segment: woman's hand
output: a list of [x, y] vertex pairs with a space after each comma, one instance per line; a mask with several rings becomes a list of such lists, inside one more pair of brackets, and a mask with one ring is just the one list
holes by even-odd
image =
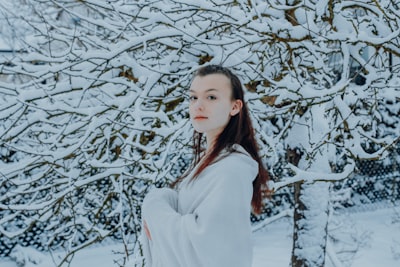
[[145, 233], [147, 237], [150, 241], [152, 240], [150, 232], [147, 225], [146, 221], [145, 220], [143, 225]]

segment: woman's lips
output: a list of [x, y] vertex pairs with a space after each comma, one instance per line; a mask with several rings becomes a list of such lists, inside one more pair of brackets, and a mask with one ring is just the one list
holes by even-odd
[[204, 120], [208, 118], [204, 116], [203, 116], [197, 116], [193, 119], [196, 120]]

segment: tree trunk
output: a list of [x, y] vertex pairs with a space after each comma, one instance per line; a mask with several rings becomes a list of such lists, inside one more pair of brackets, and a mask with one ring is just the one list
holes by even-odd
[[[306, 184], [302, 182], [294, 183], [294, 199], [295, 203], [294, 214], [294, 225], [291, 264], [292, 267], [323, 267], [325, 263], [325, 258], [328, 222], [330, 183], [326, 182], [317, 182], [313, 184]], [[302, 154], [299, 149], [289, 149], [286, 151], [287, 161], [298, 167], [301, 160]], [[329, 165], [327, 159], [319, 156], [312, 164], [309, 169], [310, 171], [315, 170], [329, 170]]]
[[314, 184], [309, 184], [299, 183], [295, 184], [295, 199], [294, 222], [294, 228], [291, 265], [294, 267], [323, 267], [325, 262], [325, 258], [327, 234], [329, 203], [329, 188], [330, 184], [326, 182], [318, 182]]

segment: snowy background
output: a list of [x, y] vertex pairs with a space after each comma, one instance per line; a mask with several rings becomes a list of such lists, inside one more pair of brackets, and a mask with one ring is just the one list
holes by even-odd
[[[255, 232], [257, 267], [265, 256], [286, 266], [292, 261], [301, 266], [357, 266], [378, 259], [381, 266], [391, 266], [399, 260], [397, 205], [372, 209], [362, 208], [373, 196], [385, 202], [399, 200], [400, 64], [400, 7], [398, 1], [237, 0], [194, 1], [190, 0], [93, 0], [77, 1], [1, 0], [0, 6], [0, 254], [10, 256], [22, 265], [44, 266], [52, 260], [60, 265], [79, 264], [91, 259], [97, 264], [135, 265], [125, 261], [138, 254], [137, 234], [141, 229], [141, 201], [150, 188], [165, 186], [183, 172], [190, 159], [191, 126], [188, 122], [186, 89], [193, 71], [203, 64], [223, 64], [239, 75], [246, 89], [246, 96], [264, 161], [273, 179], [270, 185], [276, 192], [261, 218], [253, 218], [255, 228], [260, 222], [267, 226]], [[269, 223], [270, 219], [284, 215], [283, 219]], [[363, 168], [369, 162], [376, 162], [373, 168]], [[52, 257], [36, 250], [53, 252]]]
[[[367, 267], [395, 267], [400, 265], [400, 207], [388, 207], [391, 205], [384, 205], [387, 207], [367, 207], [372, 211], [357, 211], [347, 210], [339, 215], [344, 217], [344, 225], [337, 230], [342, 237], [342, 254], [338, 256], [342, 258], [343, 262], [339, 264], [334, 258], [329, 258], [326, 267], [336, 266]], [[253, 267], [273, 266], [276, 267], [288, 267], [290, 262], [292, 236], [293, 226], [291, 218], [286, 217], [277, 220], [254, 232], [253, 236], [254, 244], [254, 258]], [[119, 254], [115, 252], [120, 250], [120, 244], [108, 244], [86, 249], [79, 252], [75, 257], [70, 266], [74, 267], [89, 266], [104, 267], [119, 266], [114, 262], [119, 259]], [[54, 266], [50, 256], [36, 251], [26, 251], [25, 258], [20, 257], [20, 261], [24, 259], [27, 267], [39, 266], [44, 267], [50, 267]], [[5, 267], [17, 267], [17, 263], [7, 260], [0, 260], [0, 266]]]

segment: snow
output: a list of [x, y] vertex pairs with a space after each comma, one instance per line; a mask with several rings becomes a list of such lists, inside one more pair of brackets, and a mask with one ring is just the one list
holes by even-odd
[[[140, 162], [140, 167], [128, 175], [153, 181], [169, 172], [171, 165], [166, 164], [170, 156], [166, 151], [180, 150], [189, 139], [187, 122], [181, 121], [183, 105], [167, 113], [166, 102], [179, 99], [181, 91], [166, 94], [173, 88], [184, 88], [189, 74], [197, 67], [200, 57], [206, 55], [212, 58], [211, 63], [220, 63], [239, 70], [244, 82], [262, 79], [268, 80], [272, 87], [259, 86], [255, 100], [264, 94], [277, 96], [274, 106], [268, 107], [259, 100], [250, 105], [250, 110], [260, 110], [252, 115], [263, 146], [263, 155], [271, 166], [277, 165], [288, 147], [300, 147], [310, 162], [326, 156], [333, 165], [337, 162], [335, 151], [341, 152], [339, 163], [350, 156], [364, 158], [379, 157], [389, 154], [387, 145], [398, 141], [398, 100], [399, 90], [398, 57], [393, 57], [393, 66], [384, 66], [389, 59], [382, 51], [398, 51], [398, 7], [389, 1], [379, 4], [351, 1], [335, 3], [330, 11], [327, 0], [298, 2], [294, 1], [234, 1], [240, 5], [229, 5], [230, 1], [221, 0], [200, 2], [195, 0], [163, 1], [130, 1], [111, 1], [107, 5], [90, 0], [86, 4], [95, 6], [93, 13], [79, 5], [63, 5], [54, 1], [29, 1], [30, 5], [18, 5], [19, 16], [14, 15], [13, 0], [0, 2], [0, 50], [20, 50], [23, 38], [31, 47], [32, 52], [12, 57], [12, 64], [1, 68], [3, 77], [13, 73], [32, 78], [16, 82], [8, 78], [0, 83], [1, 96], [0, 129], [1, 141], [11, 140], [3, 150], [8, 153], [8, 147], [18, 152], [12, 162], [0, 162], [1, 175], [17, 187], [5, 192], [2, 197], [13, 200], [16, 194], [35, 192], [39, 195], [47, 194], [46, 187], [35, 188], [34, 182], [27, 183], [26, 177], [50, 177], [46, 186], [58, 185], [61, 191], [44, 198], [30, 199], [30, 204], [16, 201], [11, 205], [0, 204], [0, 210], [13, 208], [12, 215], [0, 217], [0, 224], [11, 223], [22, 210], [46, 212], [46, 216], [52, 216], [50, 209], [74, 189], [67, 179], [78, 189], [117, 175], [125, 175], [127, 163]], [[342, 266], [399, 266], [400, 251], [399, 222], [392, 222], [393, 210], [387, 209], [348, 215], [357, 227], [357, 243], [349, 250], [357, 252]], [[292, 243], [292, 227], [290, 217], [275, 222], [255, 232], [255, 266], [289, 266]], [[355, 168], [355, 162], [347, 162], [341, 172], [332, 174], [330, 169], [309, 169], [303, 157], [301, 166], [285, 165], [295, 176], [282, 178], [273, 186], [281, 188], [298, 181], [333, 180], [347, 178]], [[88, 248], [78, 253], [71, 266], [96, 263], [99, 267], [116, 265], [113, 261], [119, 257], [113, 251], [122, 249], [122, 240], [120, 244]], [[15, 255], [28, 266], [52, 266], [51, 257], [27, 248], [20, 248]], [[338, 83], [325, 65], [332, 53], [341, 55], [340, 62], [344, 66]], [[363, 66], [366, 85], [351, 84], [350, 68], [357, 64]], [[86, 221], [87, 216], [79, 211], [74, 219], [82, 223], [86, 231], [104, 232]], [[80, 197], [83, 203], [102, 203], [102, 196], [96, 197], [87, 192]], [[119, 159], [111, 163], [111, 149], [102, 154], [104, 147], [124, 149]], [[372, 154], [367, 154], [361, 144], [376, 143], [381, 149]], [[60, 4], [69, 16], [59, 21], [54, 18]], [[285, 16], [285, 10], [295, 9], [296, 25]], [[39, 168], [25, 175], [32, 165], [50, 162], [49, 167]], [[68, 228], [52, 224], [47, 233], [57, 233]], [[339, 253], [330, 253], [327, 262], [338, 262]], [[32, 8], [39, 11], [46, 5], [50, 6], [37, 16], [29, 15]], [[27, 225], [39, 217], [27, 216], [22, 222]], [[124, 214], [122, 202], [117, 200], [116, 210]], [[331, 27], [321, 21], [324, 16], [333, 20]], [[155, 137], [142, 142], [140, 138], [155, 132]], [[123, 190], [122, 178], [120, 184], [114, 183], [113, 190]], [[140, 203], [138, 195], [130, 194], [131, 202]], [[65, 209], [60, 216], [69, 217], [70, 209]], [[338, 244], [327, 244], [328, 250], [335, 250]], [[13, 53], [3, 53], [0, 57], [2, 61]], [[361, 6], [370, 12], [355, 13]], [[50, 176], [49, 168], [62, 177]], [[285, 64], [288, 58], [293, 59], [290, 68]], [[129, 80], [120, 71], [131, 72]], [[321, 88], [320, 81], [326, 81], [329, 86]], [[84, 159], [88, 167], [78, 168]], [[108, 168], [106, 172], [96, 173], [99, 168]], [[277, 118], [276, 124], [269, 123], [271, 117]], [[54, 31], [49, 32], [46, 25], [53, 25]], [[349, 232], [334, 233], [345, 237]], [[18, 236], [18, 232], [9, 232], [10, 236]], [[9, 262], [0, 265], [16, 267]], [[373, 62], [380, 57], [383, 63]], [[162, 107], [158, 100], [165, 98]]]
[[[361, 231], [370, 231], [370, 240], [364, 249], [360, 250], [355, 256], [355, 266], [400, 266], [399, 250], [397, 246], [397, 254], [395, 250], [396, 244], [398, 246], [400, 239], [400, 231], [399, 217], [396, 222], [389, 212], [385, 212], [385, 210], [379, 210], [372, 214], [364, 213], [358, 214], [358, 221], [361, 222], [359, 226]], [[368, 227], [369, 222], [375, 222], [374, 228]], [[376, 256], [372, 254], [376, 252]]]
[[[359, 242], [355, 244], [356, 248], [351, 258], [341, 265], [333, 265], [331, 260], [328, 256], [325, 265], [327, 267], [337, 267], [341, 266], [356, 267], [374, 267], [378, 266], [393, 267], [400, 265], [400, 207], [385, 207], [368, 211], [358, 212], [351, 209], [340, 214], [345, 219], [348, 224], [352, 224], [352, 235], [358, 235]], [[292, 217], [284, 217], [266, 225], [266, 226], [260, 229], [257, 227], [253, 235], [254, 247], [254, 258], [253, 267], [273, 266], [276, 267], [285, 267], [289, 266], [291, 254], [293, 225], [292, 227]], [[122, 256], [116, 252], [122, 250], [122, 243], [86, 248], [76, 254], [71, 263], [71, 267], [91, 266], [104, 267], [119, 266], [116, 262]], [[19, 250], [20, 258], [25, 259], [26, 267], [54, 267], [55, 265], [48, 255], [29, 249], [25, 248], [23, 257]], [[9, 260], [0, 259], [0, 266], [5, 267], [17, 267], [16, 263]], [[341, 234], [348, 236], [347, 231], [343, 225], [343, 231]], [[341, 233], [335, 233], [336, 237]], [[335, 245], [336, 249], [341, 246]]]

